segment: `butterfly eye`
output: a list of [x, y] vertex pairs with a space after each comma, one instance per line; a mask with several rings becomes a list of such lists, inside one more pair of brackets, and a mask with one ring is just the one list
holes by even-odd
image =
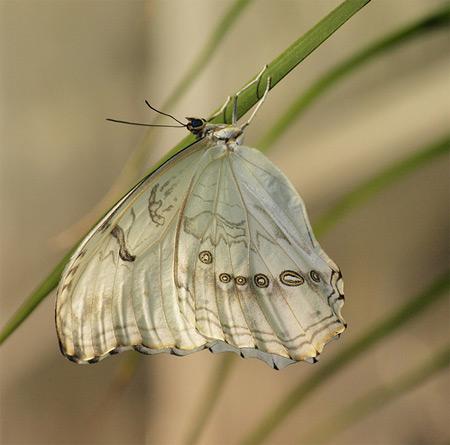
[[200, 119], [195, 119], [191, 121], [191, 123], [194, 128], [198, 128], [202, 126], [203, 126], [203, 121]]
[[310, 273], [310, 276], [312, 280], [316, 282], [320, 282], [320, 277], [318, 273], [314, 270], [313, 269]]
[[189, 130], [198, 130], [203, 128], [206, 122], [205, 120], [200, 118], [188, 117], [188, 122], [187, 126]]

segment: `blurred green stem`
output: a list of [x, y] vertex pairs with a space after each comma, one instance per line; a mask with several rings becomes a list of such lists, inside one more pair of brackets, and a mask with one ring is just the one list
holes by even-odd
[[450, 23], [450, 4], [446, 5], [433, 13], [381, 39], [365, 48], [342, 62], [327, 72], [315, 82], [293, 102], [283, 114], [258, 142], [257, 147], [262, 150], [266, 150], [270, 146], [281, 136], [310, 105], [339, 81], [339, 80], [352, 73], [358, 68], [376, 57], [396, 48], [398, 45], [403, 44], [415, 37], [422, 36], [429, 32], [448, 27]]
[[361, 184], [344, 196], [333, 206], [315, 222], [314, 227], [315, 233], [320, 236], [332, 227], [345, 215], [356, 207], [368, 201], [371, 197], [402, 177], [407, 174], [423, 166], [435, 158], [444, 155], [450, 151], [450, 133], [443, 138], [395, 163]]
[[65, 266], [69, 260], [71, 255], [75, 248], [75, 247], [67, 253], [55, 267], [48, 277], [43, 281], [27, 300], [25, 300], [15, 313], [3, 327], [0, 334], [0, 344], [2, 344], [33, 311], [52, 290], [54, 289], [58, 282]]
[[247, 445], [259, 444], [266, 440], [269, 436], [295, 408], [299, 407], [309, 394], [347, 365], [367, 351], [389, 335], [398, 330], [407, 322], [421, 313], [432, 304], [444, 298], [450, 287], [450, 275], [448, 270], [441, 276], [425, 291], [404, 304], [380, 322], [376, 323], [351, 343], [342, 347], [337, 355], [330, 360], [321, 363], [316, 372], [293, 388], [288, 391], [288, 395], [281, 400], [257, 425], [255, 429], [248, 434], [241, 443]]
[[319, 426], [308, 433], [301, 438], [297, 443], [304, 444], [308, 444], [313, 443], [317, 445], [327, 442], [336, 437], [336, 435], [352, 424], [360, 420], [400, 396], [424, 383], [440, 371], [441, 371], [450, 365], [450, 344], [448, 344], [432, 356], [427, 358], [421, 365], [406, 373], [389, 385], [383, 385], [375, 388], [345, 407], [338, 410], [337, 414], [321, 422]]

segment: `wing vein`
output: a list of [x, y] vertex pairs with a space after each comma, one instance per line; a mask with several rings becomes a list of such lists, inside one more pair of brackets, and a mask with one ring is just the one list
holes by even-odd
[[[248, 238], [247, 245], [247, 259], [248, 281], [250, 287], [250, 275], [251, 271], [250, 260], [250, 255], [251, 235], [249, 223], [247, 210], [234, 172], [231, 163], [229, 156], [228, 159], [228, 163], [232, 177], [235, 183], [238, 192], [239, 198], [242, 204], [242, 208], [245, 218], [247, 229]], [[258, 344], [253, 334], [251, 323], [249, 323], [248, 318], [243, 307], [241, 299], [242, 295], [240, 291], [237, 288], [236, 284], [234, 284], [234, 287], [240, 307], [247, 325], [248, 329], [253, 340], [254, 345]], [[232, 259], [231, 254], [231, 249], [229, 244], [228, 249], [230, 261], [231, 268], [234, 276], [234, 271]]]
[[[302, 271], [299, 265], [286, 250], [267, 230], [258, 220], [258, 218], [246, 207], [247, 211], [264, 231], [280, 248], [287, 257], [298, 267], [299, 271]], [[274, 218], [268, 213], [267, 214], [271, 220], [277, 227], [281, 229]], [[258, 197], [253, 194], [251, 195], [256, 199], [262, 204], [264, 204], [258, 198]], [[255, 177], [251, 171], [246, 168], [247, 171]], [[264, 189], [261, 183], [257, 181], [260, 186]], [[244, 158], [240, 157], [241, 159], [245, 160]], [[237, 185], [237, 180], [235, 177], [235, 179]], [[240, 195], [243, 196], [241, 192], [240, 191]], [[256, 246], [256, 243], [253, 244]], [[238, 185], [239, 191], [240, 189]]]
[[[294, 311], [289, 303], [285, 293], [282, 287], [279, 287], [282, 296], [286, 304], [300, 328], [304, 333], [305, 338], [307, 339], [312, 346], [311, 338], [303, 327], [296, 315]], [[275, 278], [270, 270], [259, 249], [256, 243], [253, 243], [254, 246], [261, 260], [265, 265], [271, 276], [274, 281]], [[275, 240], [275, 241], [288, 258], [289, 258], [299, 267], [296, 261], [294, 261], [281, 245]], [[244, 166], [246, 169], [253, 177], [263, 190], [264, 188], [260, 182], [252, 172], [248, 168]], [[261, 224], [249, 209], [248, 211], [258, 223], [273, 240], [273, 238]], [[279, 227], [275, 220], [269, 215], [274, 223]], [[235, 179], [238, 188], [240, 189], [237, 180]], [[245, 160], [245, 159], [238, 155], [241, 159]], [[259, 197], [252, 195], [257, 199]], [[242, 197], [243, 196], [241, 191], [240, 193]]]
[[[236, 185], [243, 207], [244, 211], [246, 214], [246, 219], [248, 226], [249, 233], [248, 254], [249, 281], [249, 284], [251, 280], [250, 255], [250, 246], [253, 244], [259, 255], [266, 266], [267, 269], [272, 276], [273, 279], [272, 273], [263, 259], [256, 245], [252, 241], [249, 223], [248, 222], [248, 214], [251, 214], [246, 205], [243, 196], [242, 191], [237, 180], [237, 178], [230, 162], [230, 169], [231, 173]], [[266, 320], [268, 324], [272, 329], [275, 337], [279, 338], [270, 321], [262, 308], [258, 298], [254, 298], [262, 314]], [[290, 357], [290, 354], [285, 345], [281, 341], [280, 344], [285, 350], [288, 356]]]
[[[313, 249], [317, 248], [316, 247], [316, 243], [314, 241], [314, 237], [311, 232], [310, 225], [309, 221], [302, 205], [302, 212], [304, 221], [311, 243]], [[243, 161], [242, 166], [246, 169], [259, 185], [262, 190], [265, 190], [265, 188], [261, 182], [255, 174], [247, 167]], [[273, 175], [250, 161], [237, 154], [238, 157], [244, 161], [269, 174], [271, 177], [275, 177]], [[289, 215], [282, 211], [282, 209], [278, 207], [279, 211], [283, 213], [285, 216], [294, 227], [296, 226]], [[255, 196], [256, 200], [257, 198], [260, 203], [262, 202]]]
[[169, 323], [167, 318], [166, 309], [165, 299], [163, 294], [162, 279], [162, 253], [161, 244], [160, 242], [158, 247], [159, 265], [159, 271], [158, 275], [159, 279], [159, 284], [161, 303], [162, 310], [166, 324], [172, 336], [174, 346], [176, 346], [176, 337], [174, 334], [173, 328], [172, 327]]
[[[216, 245], [214, 241], [216, 237], [217, 221], [215, 217], [217, 209], [218, 198], [219, 194], [220, 186], [222, 179], [222, 170], [223, 164], [220, 160], [220, 165], [218, 179], [216, 184], [216, 188], [213, 203], [213, 210], [211, 214], [211, 221], [213, 221], [214, 226], [214, 230], [211, 242], [211, 244], [214, 249], [213, 262], [213, 273], [214, 295], [215, 300], [218, 313], [216, 314], [220, 322], [220, 314], [217, 296], [216, 269]], [[206, 226], [205, 230], [202, 235], [199, 244], [195, 258], [198, 256], [204, 237], [208, 230], [208, 226]], [[195, 279], [197, 267], [197, 261], [194, 270], [193, 275], [194, 293], [194, 297], [196, 293], [195, 290]], [[220, 324], [221, 331], [225, 339], [225, 334], [223, 330], [222, 324]], [[196, 303], [197, 303], [195, 298], [195, 309], [197, 309]], [[211, 325], [211, 322], [208, 323]]]
[[[181, 222], [183, 218], [187, 202], [191, 192], [195, 187], [199, 181], [201, 176], [201, 173], [207, 169], [212, 163], [217, 160], [213, 159], [207, 163], [203, 169], [199, 173], [196, 169], [191, 179], [189, 186], [182, 204], [180, 207], [180, 215], [178, 219], [175, 236], [175, 252], [173, 262], [173, 269], [174, 279], [177, 287], [179, 287], [178, 278], [177, 280], [176, 272], [178, 269], [178, 250], [179, 238], [181, 227]], [[193, 180], [197, 176], [195, 183]], [[206, 150], [205, 154], [208, 152]]]

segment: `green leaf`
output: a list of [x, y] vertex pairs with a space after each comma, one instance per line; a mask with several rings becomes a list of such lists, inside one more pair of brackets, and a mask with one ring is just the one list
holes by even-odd
[[440, 349], [419, 366], [397, 378], [392, 384], [376, 387], [364, 395], [338, 411], [335, 415], [321, 422], [319, 426], [302, 437], [297, 443], [304, 444], [314, 443], [316, 445], [325, 443], [336, 437], [337, 434], [345, 429], [352, 424], [360, 420], [399, 397], [412, 390], [424, 383], [440, 371], [441, 371], [450, 365], [450, 344]]
[[448, 271], [441, 276], [426, 290], [401, 306], [383, 320], [375, 324], [351, 343], [347, 343], [334, 358], [322, 363], [315, 373], [288, 391], [288, 395], [281, 400], [258, 424], [256, 428], [247, 435], [241, 443], [247, 445], [261, 444], [280, 424], [296, 408], [319, 386], [361, 355], [369, 350], [382, 340], [405, 325], [410, 320], [438, 301], [444, 298], [450, 287], [450, 275]]

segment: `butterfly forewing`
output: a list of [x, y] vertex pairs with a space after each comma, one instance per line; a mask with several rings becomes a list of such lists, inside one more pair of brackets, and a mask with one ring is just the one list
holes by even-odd
[[63, 352], [77, 361], [82, 362], [97, 358], [116, 348], [140, 344], [145, 339], [148, 346], [157, 349], [171, 348], [176, 337], [184, 339], [185, 326], [174, 329], [169, 325], [179, 320], [170, 310], [171, 305], [164, 298], [172, 298], [173, 289], [167, 281], [174, 273], [167, 267], [173, 262], [175, 235], [180, 212], [185, 200], [199, 160], [205, 152], [203, 141], [199, 141], [173, 158], [152, 175], [142, 181], [115, 206], [86, 238], [74, 254], [63, 274], [58, 290], [56, 313], [57, 329]]

